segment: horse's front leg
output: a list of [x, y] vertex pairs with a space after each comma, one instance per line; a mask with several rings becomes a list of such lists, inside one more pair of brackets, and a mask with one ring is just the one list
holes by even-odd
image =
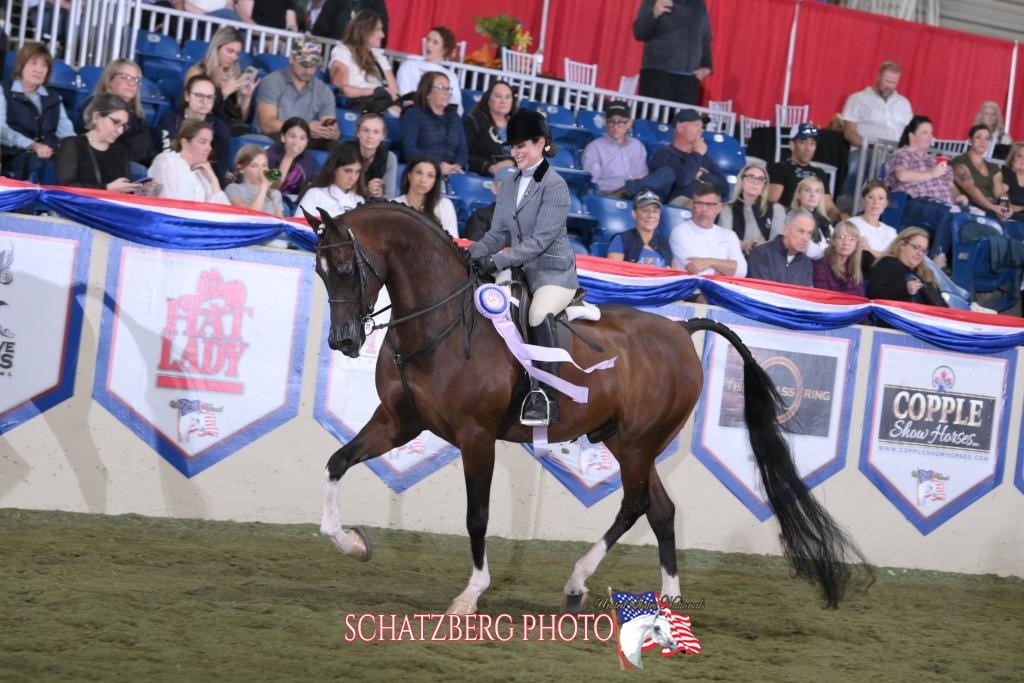
[[495, 457], [495, 436], [477, 428], [469, 428], [457, 435], [462, 454], [467, 494], [467, 528], [470, 538], [473, 567], [469, 581], [464, 591], [455, 598], [447, 610], [448, 614], [476, 614], [478, 598], [490, 584], [490, 578], [486, 555], [485, 542], [489, 512], [489, 500]]
[[343, 530], [339, 505], [340, 479], [351, 466], [387, 452], [408, 442], [422, 430], [415, 419], [401, 419], [382, 405], [376, 409], [370, 420], [351, 441], [333, 453], [327, 464], [323, 510], [320, 533], [331, 540], [340, 551], [361, 561], [367, 561], [370, 557], [370, 545], [364, 532], [358, 528], [348, 531]]

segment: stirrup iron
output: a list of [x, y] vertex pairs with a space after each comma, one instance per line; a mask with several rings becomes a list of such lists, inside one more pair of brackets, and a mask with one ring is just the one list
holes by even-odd
[[[520, 425], [530, 427], [545, 427], [550, 425], [550, 419], [552, 406], [549, 398], [543, 389], [538, 387], [530, 390], [524, 399], [521, 408]], [[540, 419], [526, 416], [526, 406], [531, 403], [531, 399], [534, 395], [538, 395], [542, 398], [545, 411], [544, 417]]]

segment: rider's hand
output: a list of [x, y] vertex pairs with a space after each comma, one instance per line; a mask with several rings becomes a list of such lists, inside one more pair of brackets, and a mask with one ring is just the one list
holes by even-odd
[[492, 257], [488, 255], [474, 258], [472, 261], [472, 267], [475, 272], [481, 275], [488, 275], [497, 271], [497, 267]]

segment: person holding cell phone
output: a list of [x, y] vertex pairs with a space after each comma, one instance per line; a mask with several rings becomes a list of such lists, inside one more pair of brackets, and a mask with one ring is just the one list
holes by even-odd
[[260, 211], [279, 217], [283, 217], [283, 204], [281, 192], [273, 188], [272, 184], [280, 179], [281, 175], [277, 169], [270, 169], [265, 149], [258, 144], [248, 144], [239, 149], [235, 161], [236, 175], [240, 180], [227, 186], [224, 192], [233, 206]]
[[184, 77], [186, 84], [194, 76], [201, 74], [209, 76], [216, 86], [216, 100], [213, 107], [214, 115], [226, 122], [235, 136], [251, 132], [247, 122], [251, 112], [252, 97], [258, 82], [256, 76], [259, 71], [243, 73], [238, 64], [239, 56], [243, 49], [243, 35], [234, 28], [225, 26], [219, 29], [211, 39], [209, 48], [201, 61], [189, 68]]
[[943, 307], [948, 307], [941, 294], [936, 279], [924, 260], [929, 248], [929, 237], [927, 231], [919, 227], [909, 227], [900, 232], [888, 250], [888, 255], [877, 261], [870, 271], [867, 292], [869, 298], [911, 302]]
[[265, 135], [277, 137], [287, 119], [299, 117], [307, 121], [310, 133], [309, 146], [314, 149], [327, 150], [341, 135], [336, 119], [335, 97], [329, 86], [316, 76], [317, 70], [322, 64], [322, 46], [312, 39], [304, 38], [294, 42], [288, 65], [269, 74], [264, 79], [257, 95], [256, 114], [257, 128]]
[[701, 82], [712, 73], [712, 34], [708, 12], [704, 0], [641, 0], [632, 29], [634, 38], [644, 43], [639, 82], [639, 94], [693, 105], [699, 105]]
[[149, 170], [149, 174], [157, 185], [157, 196], [162, 198], [220, 204], [230, 204], [211, 165], [209, 158], [213, 142], [213, 128], [208, 122], [188, 118], [182, 123], [170, 148], [157, 156]]

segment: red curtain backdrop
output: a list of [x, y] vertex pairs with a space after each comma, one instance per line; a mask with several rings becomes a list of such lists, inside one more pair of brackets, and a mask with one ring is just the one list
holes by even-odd
[[534, 42], [529, 51], [535, 51], [539, 37], [543, 5], [543, 0], [387, 0], [389, 27], [388, 48], [400, 51], [421, 54], [421, 39], [432, 26], [446, 26], [454, 32], [458, 40], [467, 40], [467, 53], [482, 47], [488, 40], [475, 31], [474, 18], [507, 13], [518, 19], [534, 38]]
[[[1008, 129], [1012, 137], [1016, 140], [1024, 140], [1024, 59], [1022, 59], [1022, 51], [1018, 50], [1017, 72], [1014, 93], [1014, 98], [1012, 114], [1008, 121]], [[1006, 113], [1004, 110], [1004, 117]], [[1000, 105], [1002, 109], [1002, 103]]]
[[581, 62], [598, 64], [598, 87], [618, 91], [620, 77], [638, 74], [641, 58], [642, 44], [632, 39], [632, 26], [639, 2], [616, 2], [596, 3], [592, 0], [551, 0], [547, 46], [545, 52], [545, 71], [563, 77], [565, 57]]

